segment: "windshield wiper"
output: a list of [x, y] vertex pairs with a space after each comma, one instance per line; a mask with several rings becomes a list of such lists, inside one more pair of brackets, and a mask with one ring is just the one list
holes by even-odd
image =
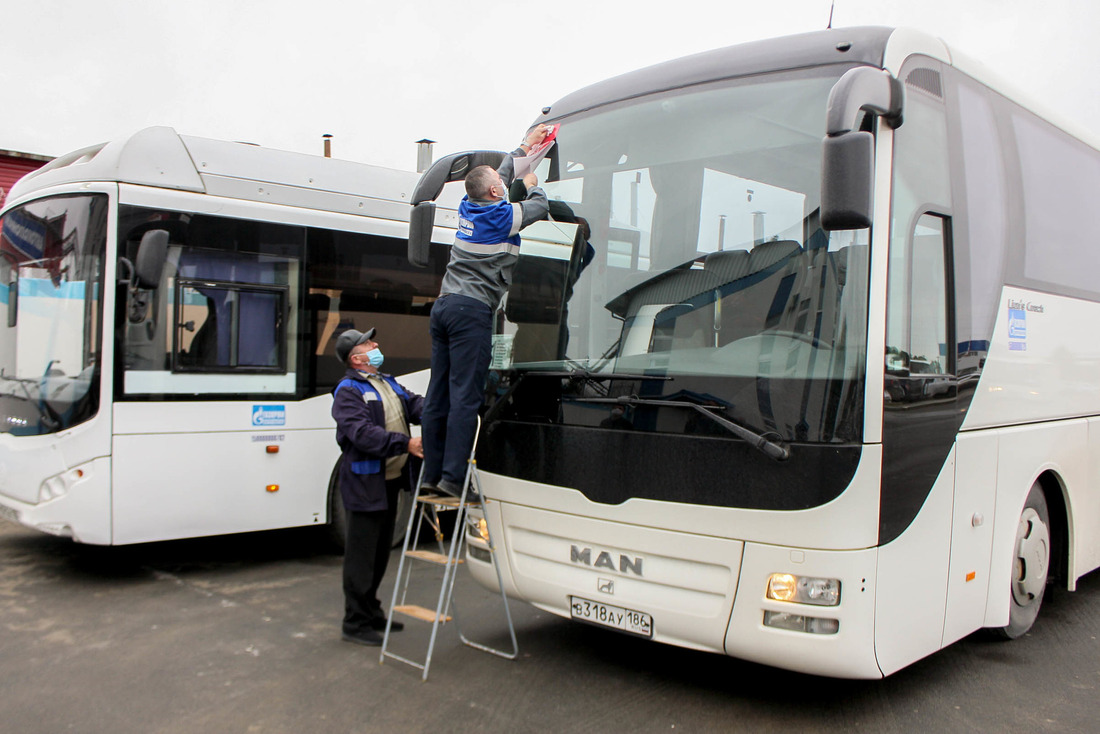
[[612, 398], [574, 398], [575, 402], [614, 404], [630, 406], [675, 407], [692, 409], [729, 431], [769, 457], [777, 461], [785, 461], [791, 456], [788, 448], [762, 434], [735, 423], [713, 412], [715, 410], [725, 410], [724, 406], [705, 406], [694, 402], [640, 398], [636, 396], [623, 396]]
[[[582, 380], [586, 382], [600, 382], [617, 380], [672, 381], [674, 377], [623, 373], [606, 373], [592, 372], [584, 368], [577, 367], [571, 370], [553, 371], [546, 371], [528, 370], [521, 372], [511, 383], [506, 391], [495, 400], [493, 404], [483, 417], [483, 425], [490, 425], [503, 406], [507, 403], [518, 387], [528, 377], [540, 377], [577, 380]], [[604, 389], [605, 395], [608, 390]]]
[[555, 371], [528, 371], [521, 374], [521, 378], [525, 376], [540, 376], [564, 378], [597, 382], [617, 380], [666, 381], [671, 381], [675, 378], [668, 376], [649, 375], [632, 373], [594, 372], [587, 369], [578, 367], [571, 370]]

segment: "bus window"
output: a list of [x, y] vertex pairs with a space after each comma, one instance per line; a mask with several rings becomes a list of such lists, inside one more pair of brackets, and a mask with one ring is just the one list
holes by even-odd
[[[886, 343], [886, 372], [884, 396], [888, 405], [921, 401], [934, 398], [953, 397], [954, 387], [947, 327], [946, 250], [947, 221], [940, 217], [925, 213], [919, 218], [912, 236], [906, 266], [891, 268], [890, 285], [890, 310], [892, 318], [888, 325]], [[899, 313], [899, 305], [907, 306]]]
[[154, 227], [170, 231], [168, 254], [159, 285], [130, 297], [125, 316], [122, 350], [124, 366], [123, 392], [127, 395], [144, 395], [232, 393], [239, 394], [293, 394], [296, 384], [297, 304], [305, 245], [305, 228], [272, 223], [122, 207], [120, 213], [120, 247], [129, 252], [145, 230]]
[[[43, 198], [7, 212], [0, 222], [0, 263], [2, 318], [0, 322], [0, 431], [21, 435], [38, 435], [62, 430], [94, 417], [99, 405], [98, 374], [102, 263], [105, 244], [108, 202], [106, 195]], [[18, 313], [9, 312], [18, 304]]]

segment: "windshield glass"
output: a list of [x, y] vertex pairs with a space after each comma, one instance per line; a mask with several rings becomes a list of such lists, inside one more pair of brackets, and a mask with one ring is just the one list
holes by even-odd
[[[524, 230], [523, 239], [539, 245], [522, 249], [493, 357], [501, 380], [527, 373], [582, 370], [584, 382], [569, 381], [555, 417], [542, 400], [518, 401], [510, 417], [560, 420], [571, 424], [683, 432], [687, 423], [712, 425], [692, 411], [660, 411], [669, 418], [656, 418], [654, 406], [601, 404], [585, 398], [631, 395], [692, 401], [712, 407], [728, 419], [788, 441], [853, 441], [859, 438], [867, 317], [868, 231], [827, 233], [819, 227], [821, 145], [828, 93], [844, 68], [833, 67], [767, 75], [645, 97], [562, 119], [555, 147], [539, 169], [555, 221]], [[622, 376], [646, 376], [642, 381], [622, 380]]]
[[101, 277], [106, 234], [108, 203], [107, 195], [48, 197], [9, 211], [0, 220], [0, 354], [0, 431], [20, 435], [38, 435], [66, 429], [93, 416], [98, 408], [98, 363], [102, 286]]

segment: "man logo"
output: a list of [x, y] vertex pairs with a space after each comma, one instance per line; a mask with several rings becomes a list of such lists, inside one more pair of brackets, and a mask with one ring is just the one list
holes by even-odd
[[571, 562], [596, 568], [604, 568], [612, 570], [617, 570], [623, 574], [632, 573], [640, 577], [643, 576], [643, 559], [639, 557], [633, 557], [622, 554], [618, 554], [618, 565], [617, 568], [610, 552], [600, 551], [593, 562], [593, 550], [589, 547], [579, 548], [575, 545], [571, 545]]

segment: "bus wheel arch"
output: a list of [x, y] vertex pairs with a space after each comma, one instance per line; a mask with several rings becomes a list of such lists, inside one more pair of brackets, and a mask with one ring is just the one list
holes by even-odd
[[1059, 556], [1059, 549], [1064, 543], [1057, 538], [1066, 536], [1059, 528], [1065, 524], [1064, 504], [1060, 482], [1052, 474], [1046, 473], [1035, 480], [1028, 493], [1019, 517], [1012, 549], [1013, 554], [1009, 593], [1009, 624], [991, 631], [995, 637], [1005, 640], [1017, 639], [1029, 631], [1037, 618], [1051, 580], [1058, 575], [1064, 563]]
[[1051, 548], [1049, 568], [1050, 583], [1047, 590], [1053, 589], [1055, 584], [1066, 587], [1070, 584], [1069, 543], [1070, 537], [1069, 506], [1065, 484], [1060, 476], [1054, 472], [1049, 470], [1042, 473], [1036, 481], [1042, 488], [1048, 509]]

